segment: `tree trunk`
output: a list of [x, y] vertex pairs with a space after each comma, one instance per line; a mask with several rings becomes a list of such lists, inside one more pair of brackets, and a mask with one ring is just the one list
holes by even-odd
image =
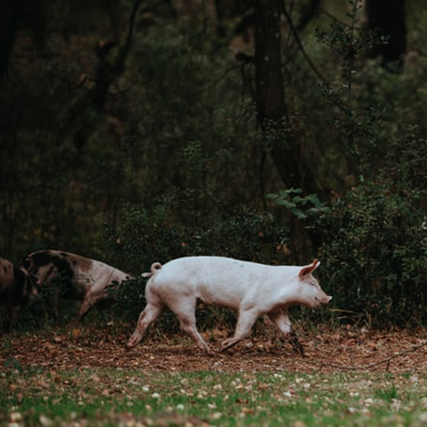
[[281, 14], [280, 5], [277, 0], [256, 0], [255, 7], [256, 25], [255, 48], [256, 83], [256, 99], [258, 122], [263, 132], [266, 145], [270, 150], [277, 168], [284, 184], [288, 188], [292, 187], [299, 188], [301, 184], [301, 175], [299, 169], [298, 155], [299, 151], [296, 147], [291, 132], [287, 131], [288, 123], [285, 102], [281, 58], [281, 37], [280, 18]]
[[[295, 137], [291, 129], [286, 109], [281, 58], [281, 24], [282, 0], [256, 0], [255, 7], [256, 24], [255, 45], [256, 91], [256, 99], [258, 122], [263, 133], [265, 146], [272, 156], [273, 161], [281, 177], [285, 188], [301, 188], [307, 192], [316, 191], [314, 176], [309, 168], [304, 166], [299, 142]], [[320, 242], [320, 237], [315, 230], [306, 230], [301, 222], [297, 221], [294, 225], [294, 234], [300, 236], [295, 242], [296, 249], [294, 255], [297, 259], [299, 254], [307, 252], [307, 248], [301, 243], [307, 239], [301, 237], [307, 234], [311, 243], [312, 250], [316, 252]]]

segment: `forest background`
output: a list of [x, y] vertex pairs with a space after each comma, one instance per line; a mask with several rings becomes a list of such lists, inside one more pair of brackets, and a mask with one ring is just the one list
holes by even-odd
[[[323, 262], [318, 274], [324, 289], [335, 298], [328, 315], [338, 320], [366, 322], [373, 326], [425, 325], [427, 288], [427, 167], [426, 111], [427, 93], [427, 7], [422, 0], [322, 0], [165, 0], [161, 1], [121, 0], [5, 0], [0, 19], [0, 255], [17, 263], [28, 253], [40, 249], [61, 249], [104, 261], [135, 275], [148, 270], [151, 263], [188, 255], [222, 255], [271, 264], [308, 264], [315, 256]], [[138, 284], [121, 297], [141, 309], [142, 287]]]

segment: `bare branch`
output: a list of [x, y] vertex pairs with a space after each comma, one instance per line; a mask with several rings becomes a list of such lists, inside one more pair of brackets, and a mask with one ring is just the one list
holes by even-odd
[[[336, 23], [343, 27], [350, 28], [351, 28], [351, 26], [343, 21], [339, 19], [335, 16], [329, 12], [324, 8], [320, 8], [320, 11], [329, 18]], [[356, 29], [360, 29], [361, 27], [354, 26]]]
[[307, 62], [309, 66], [319, 79], [321, 79], [325, 84], [329, 86], [329, 83], [325, 77], [321, 73], [317, 68], [305, 50], [300, 39], [297, 31], [293, 23], [292, 19], [287, 11], [283, 0], [278, 0], [283, 14], [289, 26], [297, 44], [300, 50]]
[[394, 355], [376, 362], [363, 366], [352, 366], [336, 364], [323, 362], [321, 363], [303, 360], [303, 358], [297, 361], [308, 364], [317, 365], [319, 366], [319, 372], [326, 366], [337, 369], [345, 371], [359, 371], [368, 370], [372, 368], [383, 364], [387, 364], [386, 369], [388, 372], [389, 368], [390, 362], [395, 359], [403, 356], [407, 354], [415, 352], [423, 347], [427, 346], [427, 341], [424, 343], [398, 353]]
[[126, 52], [129, 50], [132, 39], [135, 22], [137, 13], [141, 3], [141, 0], [136, 0], [129, 19], [129, 24], [125, 47]]

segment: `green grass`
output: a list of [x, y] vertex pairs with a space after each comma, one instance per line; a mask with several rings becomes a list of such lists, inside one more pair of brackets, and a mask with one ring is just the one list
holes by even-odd
[[30, 369], [24, 370], [10, 369], [0, 373], [0, 426], [72, 426], [186, 426], [290, 426], [294, 427], [315, 426], [400, 426], [420, 427], [427, 425], [427, 376], [404, 374], [400, 375], [360, 373], [306, 374], [281, 372], [273, 373], [240, 373], [230, 374], [214, 372], [182, 373], [164, 373], [114, 369], [52, 370]]

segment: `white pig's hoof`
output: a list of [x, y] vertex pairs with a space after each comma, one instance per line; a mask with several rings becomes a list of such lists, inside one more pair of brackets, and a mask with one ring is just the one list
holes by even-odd
[[217, 353], [213, 350], [211, 348], [207, 348], [206, 350], [206, 354], [211, 357], [213, 357], [217, 355]]
[[231, 337], [230, 339], [226, 339], [226, 340], [222, 342], [221, 347], [221, 352], [223, 352], [231, 347], [236, 343], [234, 341]]
[[132, 336], [129, 340], [127, 344], [127, 348], [129, 349], [134, 347], [139, 343], [141, 338], [137, 336]]

